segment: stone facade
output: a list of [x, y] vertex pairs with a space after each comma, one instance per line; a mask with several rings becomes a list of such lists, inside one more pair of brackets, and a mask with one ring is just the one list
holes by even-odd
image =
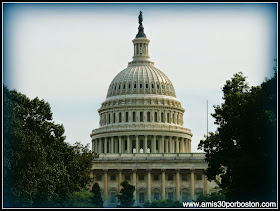
[[93, 160], [92, 170], [94, 181], [100, 184], [105, 207], [117, 207], [117, 200], [116, 196], [120, 190], [120, 183], [125, 180], [136, 187], [135, 196], [135, 205], [142, 206], [146, 200], [169, 199], [184, 201], [195, 200], [199, 194], [214, 192], [217, 188], [216, 182], [208, 182], [202, 171], [207, 168], [204, 153], [191, 153], [191, 141], [192, 135], [191, 130], [183, 127], [183, 119], [184, 109], [176, 97], [175, 90], [171, 82], [163, 72], [154, 67], [154, 63], [149, 60], [148, 49], [149, 40], [145, 37], [138, 37], [133, 40], [134, 48], [133, 61], [128, 63], [128, 67], [122, 71], [114, 78], [109, 87], [106, 100], [102, 104], [98, 111], [100, 116], [99, 128], [93, 130], [91, 134], [93, 151], [99, 153], [99, 158]]

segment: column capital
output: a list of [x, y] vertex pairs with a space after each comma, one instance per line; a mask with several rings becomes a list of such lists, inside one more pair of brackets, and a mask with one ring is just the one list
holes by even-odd
[[137, 169], [132, 169], [133, 172], [137, 172]]
[[161, 169], [162, 172], [165, 172], [167, 170], [165, 169]]
[[147, 169], [147, 172], [150, 173], [151, 173], [151, 169]]
[[121, 172], [123, 170], [124, 169], [119, 169], [117, 170]]
[[179, 173], [180, 171], [180, 169], [175, 169], [175, 171]]
[[103, 171], [107, 172], [109, 170], [107, 169], [103, 169]]

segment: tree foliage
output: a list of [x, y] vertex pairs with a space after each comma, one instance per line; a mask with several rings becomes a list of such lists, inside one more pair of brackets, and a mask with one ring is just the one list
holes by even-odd
[[60, 206], [65, 199], [67, 195], [84, 187], [90, 182], [90, 175], [91, 161], [94, 155], [88, 150], [88, 146], [83, 147], [79, 142], [72, 146], [65, 142], [64, 129], [63, 125], [55, 124], [52, 120], [52, 112], [49, 104], [43, 100], [36, 98], [31, 100], [23, 94], [14, 90], [10, 91], [5, 85], [3, 88], [3, 121], [4, 125], [3, 138], [3, 147], [4, 155], [3, 166], [4, 188], [4, 207], [30, 207], [53, 206]]
[[276, 105], [276, 85], [276, 71], [274, 77], [269, 80], [268, 79], [259, 86], [250, 87], [246, 81], [246, 77], [241, 73], [236, 73], [231, 80], [227, 80], [223, 88], [223, 97], [224, 103], [220, 106], [214, 106], [216, 112], [212, 115], [215, 119], [215, 123], [219, 126], [215, 133], [211, 132], [205, 140], [201, 140], [198, 148], [203, 149], [206, 153], [206, 161], [208, 165], [206, 172], [208, 179], [214, 180], [216, 175], [221, 175], [221, 180], [220, 187], [224, 190], [228, 200], [249, 201], [247, 200], [269, 201], [276, 200], [276, 122], [277, 118]]
[[134, 199], [133, 194], [135, 190], [135, 186], [131, 185], [125, 180], [125, 181], [121, 183], [122, 188], [123, 187], [120, 191], [120, 193], [121, 194], [117, 195], [121, 207], [132, 207], [134, 203], [135, 200]]
[[224, 192], [214, 192], [210, 194], [202, 194], [198, 197], [197, 201], [200, 202], [204, 202], [211, 201], [209, 202], [216, 201], [224, 201], [226, 200], [226, 196], [222, 193]]
[[103, 201], [101, 195], [101, 191], [100, 187], [98, 183], [94, 183], [94, 184], [91, 191], [93, 193], [92, 202], [96, 208], [97, 207], [102, 208], [103, 206]]
[[70, 193], [67, 197], [67, 198], [63, 205], [66, 207], [95, 207], [93, 203], [92, 202], [92, 198], [94, 194], [93, 193], [88, 191], [84, 189], [79, 190], [81, 191], [77, 191]]
[[147, 201], [144, 203], [144, 207], [147, 208], [151, 208], [160, 207], [164, 208], [165, 206], [165, 208], [169, 207], [172, 208], [170, 207], [176, 208], [183, 207], [183, 204], [182, 203], [178, 201], [174, 201], [170, 199], [165, 199], [167, 200], [155, 200], [151, 202]]

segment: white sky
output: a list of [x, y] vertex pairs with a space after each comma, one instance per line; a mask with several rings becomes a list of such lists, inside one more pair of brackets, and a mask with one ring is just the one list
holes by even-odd
[[[138, 31], [138, 19], [139, 11], [143, 11], [143, 23], [145, 33], [150, 40], [149, 51], [151, 61], [170, 78], [174, 86], [177, 98], [186, 110], [184, 117], [184, 127], [191, 129], [193, 134], [192, 147], [192, 152], [198, 152], [197, 145], [206, 133], [206, 100], [208, 99], [210, 113], [214, 112], [213, 105], [218, 105], [222, 103], [222, 86], [236, 73], [241, 71], [248, 77], [249, 85], [259, 85], [267, 78], [273, 77], [276, 54], [277, 31], [276, 24], [277, 12], [276, 3], [264, 4], [203, 4], [143, 4], [12, 4], [4, 3], [3, 12], [3, 32], [4, 38], [3, 59], [4, 63], [3, 70], [4, 83], [10, 89], [15, 89], [31, 98], [38, 97], [50, 103], [55, 123], [64, 125], [65, 129], [66, 141], [72, 144], [77, 141], [87, 144], [91, 142], [90, 137], [91, 130], [99, 127], [99, 116], [97, 111], [106, 97], [108, 87], [113, 79], [119, 72], [127, 67], [127, 63], [132, 60], [133, 52], [133, 46], [132, 42]], [[215, 131], [214, 119], [209, 114], [209, 131]]]

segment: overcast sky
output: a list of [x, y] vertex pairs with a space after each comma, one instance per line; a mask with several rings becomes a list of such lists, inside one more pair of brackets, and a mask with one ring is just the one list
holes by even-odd
[[[213, 105], [218, 105], [222, 103], [222, 86], [237, 72], [242, 71], [248, 78], [249, 85], [260, 85], [265, 79], [273, 76], [275, 63], [273, 59], [277, 57], [277, 3], [233, 3], [213, 4], [198, 3], [156, 4], [152, 3], [110, 4], [73, 4], [35, 4], [3, 3], [3, 36], [4, 51], [3, 82], [10, 89], [15, 89], [32, 99], [37, 96], [50, 103], [55, 123], [64, 125], [65, 129], [66, 141], [72, 144], [77, 141], [84, 144], [91, 143], [90, 135], [91, 131], [99, 126], [99, 115], [97, 111], [106, 97], [108, 87], [115, 76], [122, 70], [126, 68], [133, 55], [133, 46], [132, 42], [138, 31], [138, 19], [139, 11], [143, 11], [143, 24], [145, 33], [150, 41], [149, 48], [150, 60], [154, 62], [156, 67], [165, 73], [173, 84], [178, 99], [186, 110], [184, 114], [184, 127], [191, 129], [193, 134], [192, 145], [192, 152], [200, 152], [196, 147], [207, 131], [206, 114], [206, 100], [209, 104], [209, 114], [214, 112]], [[217, 127], [214, 123], [214, 119], [209, 116], [209, 131], [215, 131]]]

